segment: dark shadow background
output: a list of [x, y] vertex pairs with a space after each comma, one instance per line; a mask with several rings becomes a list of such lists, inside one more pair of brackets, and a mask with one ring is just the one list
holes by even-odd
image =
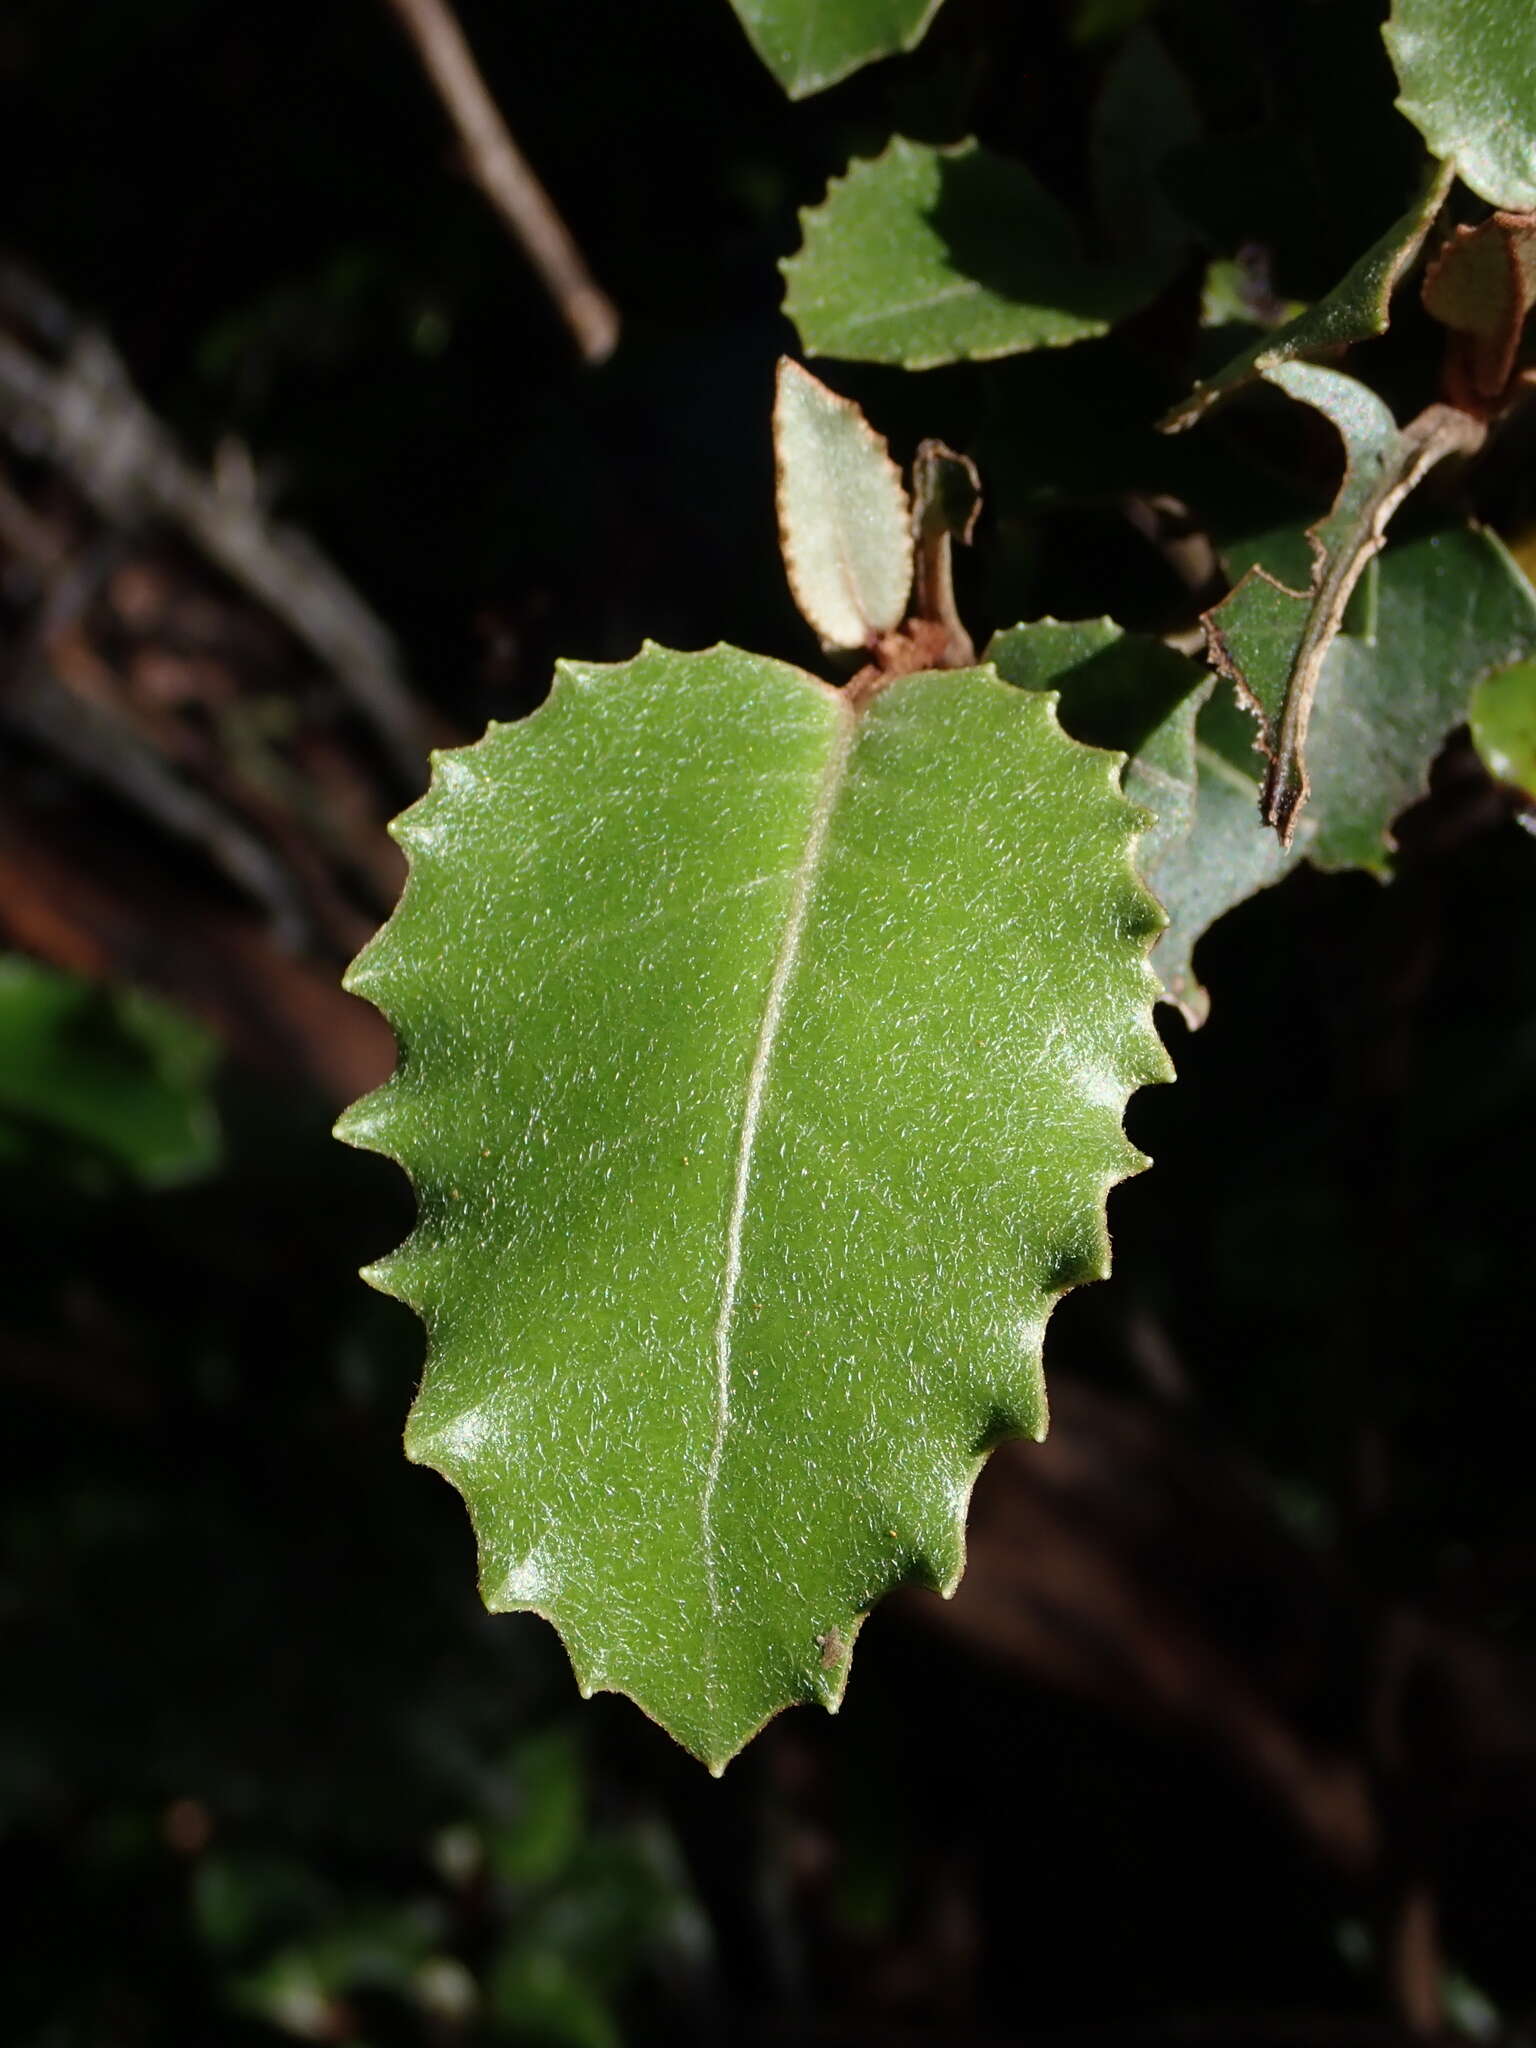
[[[335, 981], [398, 884], [383, 822], [413, 791], [314, 655], [166, 521], [113, 514], [13, 408], [0, 425], [0, 923], [7, 944], [79, 979], [78, 1053], [103, 1088], [216, 1096], [218, 1159], [168, 1172], [0, 1081], [6, 1680], [0, 1695], [1, 2038], [31, 2048], [319, 2041], [353, 2044], [1375, 2042], [1446, 2032], [1517, 2042], [1536, 2031], [1536, 1723], [1530, 1173], [1536, 1152], [1536, 846], [1457, 740], [1405, 828], [1397, 883], [1301, 875], [1224, 922], [1200, 956], [1214, 1011], [1200, 1034], [1166, 1024], [1181, 1080], [1132, 1104], [1131, 1131], [1157, 1168], [1112, 1198], [1116, 1277], [1066, 1303], [1048, 1341], [1057, 1426], [1047, 1447], [999, 1452], [977, 1491], [971, 1572], [953, 1605], [903, 1592], [867, 1625], [843, 1714], [781, 1717], [717, 1785], [623, 1701], [581, 1703], [545, 1626], [481, 1613], [460, 1503], [397, 1449], [421, 1354], [416, 1324], [353, 1277], [410, 1224], [401, 1176], [329, 1141], [334, 1111], [388, 1069], [387, 1033]], [[462, 17], [492, 89], [625, 319], [618, 355], [589, 372], [454, 154], [439, 110], [379, 0], [212, 7], [194, 0], [13, 0], [0, 27], [6, 254], [0, 329], [54, 367], [98, 329], [186, 458], [308, 532], [400, 639], [425, 741], [453, 742], [541, 700], [553, 660], [726, 640], [815, 664], [776, 567], [767, 414], [784, 325], [775, 266], [829, 176], [897, 131], [939, 141], [978, 131], [1088, 216], [1086, 133], [1115, 34], [1084, 38], [1072, 7], [950, 0], [922, 51], [791, 107], [756, 63], [723, 0], [576, 0], [538, 9], [467, 0]], [[1128, 501], [1173, 491], [1218, 532], [1253, 511], [1241, 422], [1164, 442], [1151, 425], [1196, 366], [1198, 267], [1121, 334], [1061, 355], [920, 376], [831, 365], [904, 454], [933, 432], [978, 456], [992, 497], [961, 593], [975, 631], [1046, 613], [1185, 623], [1192, 600]], [[1165, 181], [1217, 255], [1255, 244], [1282, 295], [1324, 290], [1403, 204], [1415, 167], [1369, 6], [1350, 0], [1169, 0], [1156, 17], [1207, 124]], [[189, 1066], [149, 1057], [123, 989], [169, 997], [213, 1034]], [[1376, 366], [1406, 390], [1433, 370], [1409, 315]], [[1529, 468], [1493, 465], [1484, 510], [1520, 529]]]

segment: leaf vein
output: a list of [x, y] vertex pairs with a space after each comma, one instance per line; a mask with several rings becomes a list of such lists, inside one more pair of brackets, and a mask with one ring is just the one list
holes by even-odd
[[840, 698], [841, 726], [828, 760], [795, 876], [786, 921], [767, 990], [747, 1082], [737, 1152], [719, 1308], [714, 1333], [716, 1379], [713, 1435], [701, 1499], [701, 1534], [712, 1629], [705, 1704], [714, 1718], [719, 1624], [722, 1612], [714, 1546], [713, 1509], [731, 1420], [732, 1389], [731, 1346], [742, 1265], [742, 1249], [755, 1146], [775, 1045], [798, 959], [834, 811], [845, 777], [856, 725], [856, 713]]

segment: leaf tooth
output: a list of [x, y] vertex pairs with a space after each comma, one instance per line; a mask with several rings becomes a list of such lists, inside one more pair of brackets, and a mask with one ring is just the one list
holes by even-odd
[[399, 1247], [361, 1269], [361, 1277], [376, 1290], [402, 1302], [418, 1314], [422, 1313], [421, 1304], [414, 1292], [414, 1262], [410, 1249], [415, 1233]]
[[421, 1417], [419, 1403], [406, 1427], [405, 1438], [406, 1455], [413, 1461], [446, 1472], [472, 1469], [488, 1450], [494, 1451], [497, 1439], [495, 1405], [492, 1400], [476, 1398], [445, 1416]]
[[383, 1152], [393, 1127], [398, 1095], [398, 1074], [393, 1076], [353, 1104], [338, 1117], [332, 1127], [333, 1135], [342, 1142], [361, 1150]]

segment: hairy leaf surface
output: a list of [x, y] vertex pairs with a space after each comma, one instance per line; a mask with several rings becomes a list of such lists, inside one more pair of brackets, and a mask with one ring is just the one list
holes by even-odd
[[824, 89], [876, 59], [916, 47], [937, 12], [942, 0], [747, 0], [745, 0], [731, 1], [755, 51], [789, 96], [798, 99]]
[[1395, 0], [1384, 34], [1401, 86], [1398, 107], [1420, 130], [1434, 154], [1452, 165], [1471, 190], [1498, 208], [1536, 210], [1536, 10], [1528, 0]]
[[984, 360], [1100, 336], [1148, 295], [1150, 281], [1132, 268], [1092, 263], [1083, 255], [1070, 217], [1023, 166], [970, 142], [945, 150], [897, 138], [880, 158], [853, 163], [844, 178], [833, 180], [822, 206], [802, 213], [803, 247], [782, 265], [787, 284], [785, 308], [809, 353], [922, 369], [969, 359]]
[[857, 649], [895, 628], [904, 616], [912, 583], [914, 551], [911, 504], [885, 440], [870, 426], [857, 405], [832, 391], [787, 357], [779, 364], [774, 420], [778, 516], [782, 554], [795, 602], [826, 648]]
[[1117, 791], [1117, 760], [1067, 739], [1047, 698], [1011, 688], [987, 668], [896, 679], [862, 707], [795, 669], [727, 648], [682, 655], [653, 647], [618, 669], [565, 664], [542, 710], [438, 761], [431, 792], [399, 822], [412, 871], [399, 911], [354, 967], [349, 984], [385, 1010], [401, 1042], [397, 1076], [343, 1119], [341, 1135], [404, 1163], [420, 1196], [417, 1232], [370, 1276], [419, 1310], [429, 1330], [428, 1372], [408, 1429], [408, 1450], [463, 1491], [478, 1532], [487, 1605], [545, 1613], [561, 1630], [584, 1688], [622, 1689], [717, 1770], [782, 1705], [840, 1698], [853, 1636], [871, 1602], [905, 1576], [950, 1589], [962, 1570], [964, 1504], [982, 1457], [1002, 1435], [1044, 1431], [1040, 1335], [1059, 1291], [1106, 1270], [1105, 1192], [1140, 1163], [1120, 1129], [1126, 1093], [1167, 1070], [1150, 1022], [1148, 947], [1160, 919], [1130, 863], [1140, 816]]

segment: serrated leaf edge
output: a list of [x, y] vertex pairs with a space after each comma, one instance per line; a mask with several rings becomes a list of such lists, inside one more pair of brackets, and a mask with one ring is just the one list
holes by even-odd
[[[1135, 901], [1147, 914], [1141, 930], [1120, 933], [1118, 942], [1141, 946], [1143, 994], [1123, 1028], [1127, 1047], [1139, 1046], [1142, 1060], [1125, 1062], [1134, 1078], [1116, 1083], [1100, 1107], [1113, 1107], [1123, 1154], [1084, 1207], [1094, 1217], [1088, 1254], [1070, 1276], [1046, 1291], [1040, 1323], [1041, 1339], [1059, 1300], [1078, 1285], [1108, 1277], [1113, 1253], [1106, 1206], [1112, 1189], [1145, 1170], [1152, 1162], [1124, 1133], [1125, 1107], [1138, 1088], [1175, 1078], [1153, 1018], [1164, 990], [1149, 957], [1169, 919], [1135, 863], [1139, 838], [1156, 820], [1124, 794], [1119, 781], [1127, 756], [1075, 740], [1059, 723], [1059, 691], [1020, 692], [984, 661], [965, 671], [1038, 703], [1052, 730], [1079, 756], [1097, 756], [1108, 789], [1127, 821], [1122, 856], [1127, 905]], [[407, 877], [395, 910], [346, 971], [341, 984], [395, 1021], [378, 994], [369, 992], [369, 963], [411, 899], [412, 875], [430, 850], [411, 823], [423, 806], [451, 790], [455, 757], [475, 753], [500, 732], [535, 721], [561, 694], [618, 681], [642, 656], [678, 653], [648, 639], [629, 663], [558, 662], [547, 699], [522, 721], [490, 721], [482, 738], [466, 746], [432, 751], [430, 787], [388, 827], [406, 855]], [[969, 1511], [975, 1485], [992, 1452], [1002, 1442], [1022, 1436], [1043, 1442], [1049, 1423], [1043, 1359], [1037, 1352], [1034, 1373], [1040, 1407], [1032, 1425], [999, 1413], [1000, 1427], [979, 1452], [955, 1496], [953, 1568], [942, 1580], [914, 1565], [875, 1587], [845, 1633], [837, 1663], [822, 1672], [813, 1692], [828, 1712], [837, 1713], [844, 1697], [856, 1638], [876, 1604], [903, 1583], [925, 1584], [946, 1600], [953, 1597], [965, 1573]], [[636, 1693], [600, 1681], [565, 1634], [555, 1608], [533, 1599], [508, 1600], [488, 1586], [475, 1502], [413, 1439], [408, 1415], [403, 1443], [407, 1459], [439, 1473], [463, 1499], [476, 1536], [481, 1597], [489, 1612], [527, 1612], [550, 1624], [566, 1652], [583, 1699], [610, 1690], [628, 1698], [671, 1738], [690, 1748]], [[333, 1126], [333, 1136], [352, 1147], [388, 1158], [404, 1173], [420, 1205], [421, 1179], [385, 1120], [394, 1077], [344, 1111]], [[408, 1270], [419, 1222], [395, 1250], [361, 1269], [359, 1276], [378, 1291], [400, 1301], [423, 1321], [426, 1338], [423, 1381], [434, 1365], [437, 1344], [420, 1302], [413, 1297]], [[776, 1715], [802, 1702], [791, 1698], [776, 1705], [722, 1755], [694, 1751], [716, 1779]], [[794, 670], [805, 682], [845, 705], [843, 693], [807, 671]], [[728, 643], [717, 643], [694, 657], [738, 655]]]
[[738, 7], [732, 7], [750, 46], [784, 93], [793, 102], [804, 100], [839, 83], [864, 68], [893, 56], [907, 54], [916, 48], [926, 35], [944, 0], [928, 0], [928, 4], [911, 30], [883, 48], [793, 83], [786, 81], [777, 64], [767, 53], [761, 40]]
[[[899, 355], [860, 356], [818, 347], [807, 335], [791, 302], [813, 224], [834, 205], [834, 196], [857, 177], [894, 159], [924, 155], [960, 160], [983, 151], [984, 145], [974, 136], [945, 146], [919, 143], [895, 134], [883, 150], [870, 157], [850, 159], [843, 173], [830, 176], [821, 201], [797, 210], [802, 246], [778, 262], [785, 284], [783, 309], [808, 357], [876, 363], [918, 372], [960, 363], [996, 361], [1037, 350], [1068, 346], [1108, 334], [1115, 323], [1107, 317], [1073, 315], [1067, 324], [1044, 329], [1040, 338], [1023, 347], [1016, 344], [983, 345], [958, 351], [916, 352]], [[965, 289], [952, 295], [958, 301], [987, 289], [979, 280], [968, 280]], [[890, 308], [881, 308], [881, 317], [890, 317]]]
[[[775, 506], [782, 559], [795, 604], [826, 650], [867, 648], [880, 633], [892, 631], [901, 623], [911, 591], [914, 551], [911, 504], [901, 470], [890, 453], [888, 440], [869, 421], [859, 404], [825, 385], [791, 357], [780, 357], [777, 373], [773, 422], [775, 457]], [[903, 598], [885, 621], [870, 619], [860, 591], [845, 566], [844, 587], [852, 609], [865, 621], [865, 632], [853, 638], [831, 632], [803, 569], [789, 499], [790, 462], [786, 460], [780, 427], [790, 392], [798, 387], [816, 403], [825, 402], [849, 418], [862, 437], [872, 465], [891, 490], [895, 515], [890, 534], [894, 555], [900, 558], [904, 580]]]

